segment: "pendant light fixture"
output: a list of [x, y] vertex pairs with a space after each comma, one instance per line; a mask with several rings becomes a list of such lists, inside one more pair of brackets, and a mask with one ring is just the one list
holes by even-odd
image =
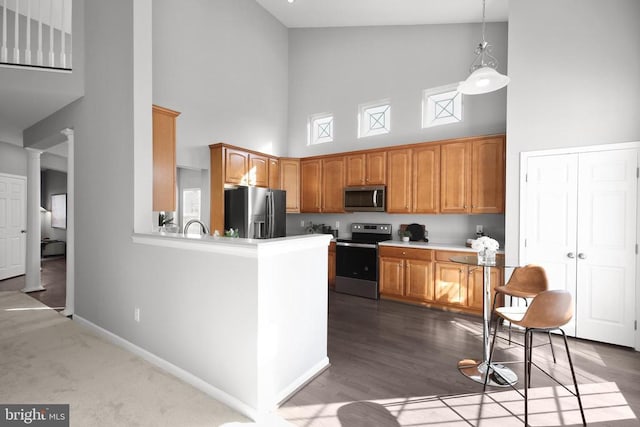
[[475, 49], [476, 57], [471, 66], [469, 71], [471, 73], [467, 79], [459, 84], [457, 90], [461, 93], [467, 95], [483, 94], [498, 90], [506, 86], [510, 80], [508, 76], [500, 74], [497, 70], [497, 59], [491, 55], [492, 46], [485, 40], [485, 0], [482, 0], [482, 40]]

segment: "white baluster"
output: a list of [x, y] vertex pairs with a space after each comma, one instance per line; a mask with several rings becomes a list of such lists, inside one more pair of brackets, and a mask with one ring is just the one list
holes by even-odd
[[31, 55], [31, 25], [30, 20], [31, 22], [31, 0], [27, 0], [27, 14], [26, 37], [26, 43], [24, 63], [30, 65], [32, 60]]
[[14, 39], [13, 58], [13, 62], [17, 64], [20, 63], [19, 50], [19, 0], [15, 0], [14, 23]]
[[51, 0], [49, 6], [50, 15], [49, 18], [49, 66], [54, 68], [55, 64], [54, 43], [54, 38], [53, 11], [54, 7], [53, 4], [53, 0]]
[[65, 8], [66, 0], [62, 0], [61, 11], [61, 21], [60, 19], [61, 25], [60, 27], [61, 39], [60, 66], [62, 68], [66, 68], [66, 62], [65, 41], [66, 37], [65, 28]]
[[7, 21], [6, 17], [7, 15], [6, 0], [3, 0], [3, 19], [2, 24], [3, 22], [2, 29], [2, 45], [0, 49], [0, 62], [7, 62], [7, 53], [8, 55], [6, 43], [7, 33]]
[[42, 47], [43, 43], [42, 38], [42, 14], [43, 16], [42, 7], [42, 0], [38, 0], [38, 42], [37, 55], [36, 62], [37, 60], [37, 65], [42, 66], [43, 64], [43, 52]]

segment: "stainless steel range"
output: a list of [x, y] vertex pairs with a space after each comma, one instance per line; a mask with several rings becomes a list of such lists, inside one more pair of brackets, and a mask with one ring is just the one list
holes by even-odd
[[378, 279], [378, 242], [390, 240], [392, 235], [392, 224], [352, 223], [351, 228], [351, 239], [338, 239], [336, 243], [336, 277], [335, 290], [338, 292], [375, 299], [379, 298]]

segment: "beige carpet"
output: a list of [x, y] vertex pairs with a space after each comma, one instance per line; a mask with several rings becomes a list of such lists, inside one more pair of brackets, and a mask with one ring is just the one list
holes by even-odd
[[70, 426], [209, 426], [254, 424], [240, 414], [180, 380], [127, 351], [107, 341], [21, 292], [0, 292], [0, 404], [70, 404]]

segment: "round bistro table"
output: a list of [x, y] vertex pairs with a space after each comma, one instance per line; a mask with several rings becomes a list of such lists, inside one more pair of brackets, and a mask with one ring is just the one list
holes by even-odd
[[[491, 308], [491, 268], [513, 268], [504, 264], [504, 260], [499, 258], [490, 263], [479, 263], [477, 255], [471, 255], [469, 256], [454, 256], [449, 259], [453, 262], [483, 268], [483, 352], [481, 360], [473, 359], [463, 359], [458, 362], [458, 368], [461, 373], [472, 380], [476, 382], [484, 384], [486, 375], [489, 375], [487, 385], [502, 387], [507, 387], [516, 383], [518, 379], [517, 375], [510, 369], [499, 363], [491, 363], [491, 369], [488, 369], [488, 362], [490, 354], [490, 330]], [[494, 372], [498, 372], [497, 376]]]

